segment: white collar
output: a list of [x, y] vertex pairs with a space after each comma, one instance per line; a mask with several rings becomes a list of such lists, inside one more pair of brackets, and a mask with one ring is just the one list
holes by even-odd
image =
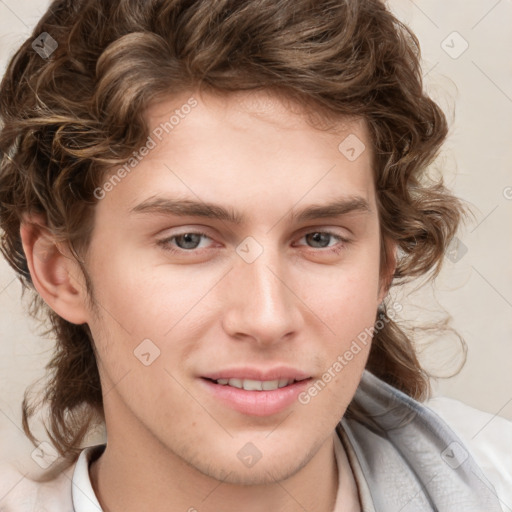
[[105, 444], [100, 444], [83, 449], [77, 460], [73, 474], [72, 481], [72, 496], [74, 512], [103, 512], [101, 507], [95, 494], [90, 480], [89, 469], [90, 462], [96, 458], [102, 453], [106, 446]]

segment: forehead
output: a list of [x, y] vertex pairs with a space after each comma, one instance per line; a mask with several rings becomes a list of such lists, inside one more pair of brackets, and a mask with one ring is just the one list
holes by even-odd
[[[336, 135], [356, 130], [367, 138], [366, 124], [362, 118], [354, 116], [350, 117], [335, 113], [310, 100], [301, 100], [295, 99], [281, 91], [269, 89], [245, 91], [213, 91], [197, 90], [172, 97], [162, 97], [157, 101], [152, 103], [145, 111], [145, 117], [151, 126], [155, 127], [169, 120], [169, 115], [183, 109], [188, 111], [187, 103], [193, 98], [197, 101], [197, 107], [193, 107], [194, 114], [186, 124], [191, 125], [195, 121], [201, 124], [209, 120], [215, 123], [221, 122], [233, 125], [240, 123], [243, 127], [250, 123], [254, 129], [258, 120], [268, 128], [272, 127], [277, 130], [298, 130], [302, 128], [317, 129], [324, 132]], [[180, 116], [182, 121], [185, 116]]]
[[[362, 197], [370, 205], [374, 199], [374, 192], [370, 145], [366, 124], [362, 119], [350, 119], [340, 116], [334, 124], [329, 118], [329, 131], [314, 125], [321, 117], [321, 112], [312, 112], [294, 101], [267, 91], [236, 92], [227, 94], [213, 94], [196, 91], [162, 99], [152, 104], [145, 113], [151, 140], [151, 150], [123, 175], [122, 183], [118, 183], [99, 206], [115, 205], [117, 210], [127, 212], [148, 197], [165, 194], [213, 203], [227, 203], [238, 211], [246, 210], [252, 206], [277, 215], [279, 206], [287, 208], [299, 201], [313, 203], [340, 196]], [[118, 167], [111, 170], [111, 177], [118, 171]]]

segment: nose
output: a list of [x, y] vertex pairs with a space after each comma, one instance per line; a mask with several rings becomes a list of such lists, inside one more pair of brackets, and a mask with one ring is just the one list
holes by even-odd
[[284, 256], [277, 249], [271, 250], [267, 246], [261, 255], [254, 261], [250, 263], [237, 256], [234, 268], [228, 275], [228, 280], [225, 284], [229, 289], [229, 303], [223, 314], [223, 328], [232, 337], [241, 340], [249, 340], [261, 346], [269, 346], [287, 340], [291, 340], [302, 327], [304, 320], [300, 309], [305, 306], [300, 299], [298, 292], [299, 285], [290, 268], [283, 260]]

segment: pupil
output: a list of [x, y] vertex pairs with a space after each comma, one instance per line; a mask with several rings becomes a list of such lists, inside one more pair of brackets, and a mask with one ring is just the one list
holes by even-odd
[[330, 235], [326, 233], [315, 232], [306, 236], [310, 237], [310, 241], [312, 239], [314, 243], [320, 243], [320, 247], [324, 247], [328, 246]]
[[[195, 248], [199, 242], [199, 237], [201, 236], [195, 233], [187, 233], [177, 238], [177, 240], [181, 240], [180, 239], [184, 240], [184, 244], [179, 244], [178, 242], [178, 245], [182, 248], [186, 248], [191, 249]], [[182, 247], [182, 245], [186, 246]]]

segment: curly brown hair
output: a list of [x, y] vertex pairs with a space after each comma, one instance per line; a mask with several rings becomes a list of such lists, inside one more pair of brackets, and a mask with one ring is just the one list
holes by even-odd
[[[54, 238], [67, 244], [84, 273], [90, 298], [94, 296], [83, 261], [92, 232], [96, 199], [93, 191], [103, 183], [108, 168], [125, 162], [149, 136], [144, 114], [149, 104], [159, 98], [201, 88], [224, 92], [269, 88], [323, 115], [323, 119], [356, 116], [365, 119], [371, 138], [382, 240], [395, 242], [400, 256], [393, 278], [393, 284], [418, 276], [436, 276], [446, 247], [455, 233], [463, 212], [461, 202], [447, 191], [441, 182], [426, 181], [426, 168], [433, 162], [447, 134], [447, 122], [441, 109], [423, 90], [418, 39], [378, 0], [145, 0], [55, 0], [10, 61], [0, 87], [0, 220], [2, 252], [19, 277], [23, 291], [31, 291], [30, 314], [50, 323], [46, 332], [56, 339], [55, 354], [47, 366], [47, 384], [44, 393], [32, 398], [27, 390], [22, 406], [24, 432], [35, 443], [28, 421], [42, 404], [49, 404], [49, 436], [62, 457], [74, 462], [91, 425], [104, 419], [101, 388], [93, 340], [87, 324], [75, 325], [61, 318], [43, 302], [33, 285], [19, 234], [23, 214], [42, 213]], [[412, 341], [390, 316], [375, 333], [366, 369], [415, 398], [424, 400], [429, 390], [428, 375], [419, 364]], [[40, 56], [31, 44], [46, 31], [58, 44], [51, 55]], [[384, 266], [387, 254], [383, 244], [381, 259]]]

